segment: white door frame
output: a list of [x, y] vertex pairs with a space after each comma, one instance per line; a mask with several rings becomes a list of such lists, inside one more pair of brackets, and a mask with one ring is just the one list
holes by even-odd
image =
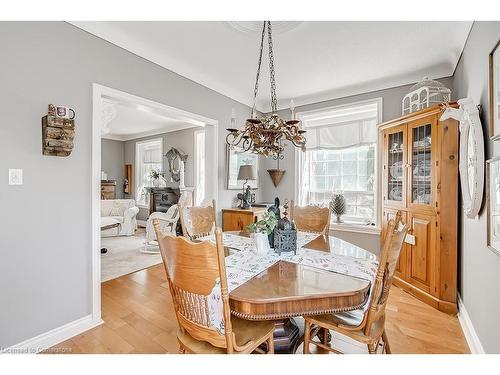
[[[122, 99], [126, 101], [141, 104], [151, 108], [174, 113], [179, 117], [183, 117], [188, 121], [198, 121], [204, 123], [205, 125], [213, 127], [214, 138], [217, 139], [218, 133], [218, 121], [196, 114], [150, 100], [131, 94], [95, 83], [92, 86], [93, 98], [92, 111], [92, 170], [91, 187], [92, 209], [91, 217], [92, 233], [92, 255], [91, 259], [92, 265], [92, 321], [97, 324], [102, 323], [101, 314], [101, 264], [100, 245], [101, 241], [100, 222], [100, 192], [101, 170], [101, 129], [102, 97], [110, 97]], [[218, 176], [218, 143], [214, 142], [214, 154], [215, 162], [213, 166], [215, 176]], [[214, 199], [218, 199], [218, 178], [212, 179], [213, 186]]]

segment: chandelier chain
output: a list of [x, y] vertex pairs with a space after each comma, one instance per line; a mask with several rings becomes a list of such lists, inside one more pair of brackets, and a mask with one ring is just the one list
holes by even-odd
[[275, 72], [274, 67], [273, 46], [272, 35], [271, 22], [267, 20], [268, 32], [268, 39], [269, 59], [270, 79], [271, 101], [271, 109], [272, 113], [277, 113], [277, 100], [276, 91]]
[[264, 21], [261, 37], [260, 51], [259, 54], [258, 65], [255, 84], [254, 91], [253, 103], [252, 112], [252, 117], [256, 116], [255, 115], [256, 107], [256, 100], [258, 92], [258, 86], [261, 68], [262, 59], [263, 53], [263, 48], [265, 32], [266, 21]]

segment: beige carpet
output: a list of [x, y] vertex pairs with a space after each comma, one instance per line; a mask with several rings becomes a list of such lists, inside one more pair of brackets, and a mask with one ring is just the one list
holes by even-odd
[[102, 238], [100, 246], [108, 249], [107, 254], [101, 254], [101, 281], [103, 282], [137, 271], [162, 263], [161, 254], [151, 254], [141, 253], [140, 250], [144, 248], [144, 244], [145, 234], [143, 229], [139, 229], [134, 236], [120, 237], [112, 237]]

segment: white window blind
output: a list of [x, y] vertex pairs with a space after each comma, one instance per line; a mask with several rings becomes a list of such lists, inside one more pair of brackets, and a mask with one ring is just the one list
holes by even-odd
[[376, 147], [378, 134], [376, 125], [379, 121], [379, 101], [377, 100], [299, 114], [307, 137], [306, 151], [299, 153], [298, 177], [298, 201], [300, 205], [311, 204], [328, 205], [333, 192], [342, 192], [345, 196], [347, 205], [344, 220], [354, 222], [376, 222], [376, 193], [377, 183], [375, 174], [376, 166]]

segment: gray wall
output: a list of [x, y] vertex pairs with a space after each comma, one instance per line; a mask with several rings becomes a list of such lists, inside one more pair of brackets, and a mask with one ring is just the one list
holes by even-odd
[[[91, 171], [92, 83], [97, 83], [204, 116], [219, 121], [219, 163], [217, 176], [219, 189], [218, 202], [219, 207], [228, 206], [236, 192], [224, 190], [225, 130], [230, 124], [231, 108], [235, 108], [237, 124], [249, 116], [250, 108], [113, 45], [64, 22], [0, 22], [0, 69], [2, 121], [0, 127], [0, 204], [5, 213], [0, 220], [0, 347], [7, 347], [88, 315], [91, 311]], [[50, 157], [41, 155], [41, 118], [46, 112], [48, 103], [67, 105], [76, 110], [75, 148], [69, 157]], [[7, 186], [8, 168], [22, 168], [24, 172], [24, 186]]]
[[105, 139], [101, 139], [101, 171], [107, 172], [108, 180], [116, 180], [116, 198], [120, 199], [124, 197], [123, 185], [124, 177], [124, 142], [115, 140]]
[[[164, 154], [173, 147], [178, 149], [189, 155], [185, 165], [185, 186], [193, 186], [194, 182], [194, 132], [202, 128], [196, 127], [162, 134], [158, 135], [140, 138], [124, 142], [124, 147], [125, 163], [132, 164], [133, 175], [133, 179], [135, 179], [135, 159], [136, 143], [142, 141], [159, 138], [163, 138], [163, 154]], [[163, 159], [163, 169], [166, 173], [165, 178], [169, 187], [177, 187], [179, 186], [178, 182], [171, 182], [168, 170], [168, 162], [165, 156]], [[137, 217], [140, 220], [147, 220], [149, 213], [149, 209], [145, 208], [140, 208], [140, 211]], [[134, 181], [132, 189], [132, 193], [128, 198], [135, 198], [135, 190], [136, 184]]]
[[[500, 353], [500, 295], [498, 291], [500, 287], [500, 257], [489, 250], [486, 244], [487, 232], [487, 216], [485, 202], [478, 219], [470, 219], [461, 213], [460, 217], [461, 225], [459, 261], [459, 288], [462, 299], [476, 331], [484, 348], [487, 353]], [[488, 134], [489, 123], [488, 66], [488, 55], [500, 38], [500, 22], [475, 22], [455, 73], [454, 78], [453, 94], [455, 99], [469, 97], [482, 105], [483, 109], [481, 120], [483, 125], [487, 159], [500, 154], [500, 142], [490, 142]]]

